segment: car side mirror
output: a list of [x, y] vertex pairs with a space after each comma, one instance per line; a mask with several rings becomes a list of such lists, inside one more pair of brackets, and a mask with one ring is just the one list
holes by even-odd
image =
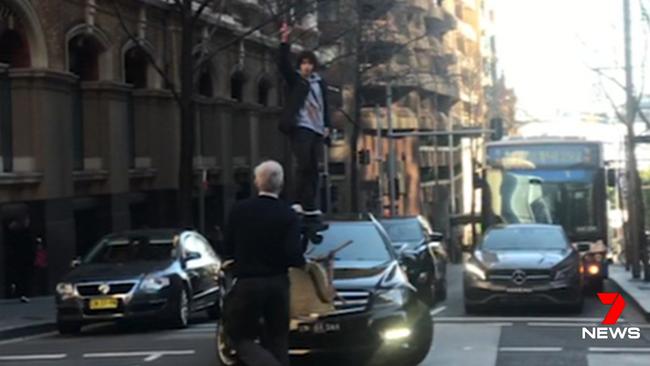
[[186, 253], [184, 260], [187, 262], [200, 259], [201, 257], [201, 253], [191, 251]]
[[81, 258], [79, 257], [77, 257], [71, 261], [70, 264], [70, 268], [76, 268], [80, 266], [81, 264]]
[[428, 236], [430, 237], [430, 241], [435, 242], [440, 242], [444, 240], [444, 234], [443, 234], [439, 232], [433, 232]]

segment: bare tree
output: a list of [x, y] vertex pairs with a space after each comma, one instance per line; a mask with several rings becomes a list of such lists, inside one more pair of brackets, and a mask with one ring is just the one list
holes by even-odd
[[[140, 38], [129, 26], [126, 16], [120, 7], [119, 0], [111, 0], [115, 16], [119, 19], [122, 30], [146, 56], [149, 62], [168, 86], [178, 107], [180, 120], [180, 160], [178, 178], [177, 210], [179, 225], [188, 226], [193, 225], [192, 204], [192, 196], [195, 183], [193, 164], [195, 141], [194, 129], [196, 113], [195, 98], [197, 81], [204, 67], [216, 56], [222, 52], [229, 49], [266, 26], [277, 23], [291, 12], [299, 16], [320, 0], [307, 0], [296, 7], [292, 2], [263, 0], [265, 5], [269, 11], [269, 15], [259, 23], [221, 43], [216, 43], [215, 36], [221, 28], [221, 15], [225, 13], [226, 0], [161, 0], [169, 5], [175, 21], [180, 24], [181, 43], [179, 56], [180, 62], [178, 70], [165, 70]], [[175, 85], [175, 75], [180, 79], [180, 85]], [[198, 34], [202, 30], [206, 30], [202, 37]]]

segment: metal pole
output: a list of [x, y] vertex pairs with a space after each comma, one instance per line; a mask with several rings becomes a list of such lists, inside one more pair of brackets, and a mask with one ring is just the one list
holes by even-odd
[[[396, 216], [396, 206], [397, 198], [395, 181], [396, 179], [396, 169], [395, 152], [394, 137], [389, 137], [389, 179], [390, 201], [390, 212], [391, 216]], [[386, 95], [387, 99], [386, 102], [388, 134], [392, 136], [393, 132], [392, 115], [392, 82], [388, 82], [386, 86]]]
[[625, 55], [626, 100], [627, 151], [626, 149], [628, 168], [628, 192], [627, 201], [628, 205], [629, 235], [630, 240], [627, 245], [632, 261], [631, 266], [633, 278], [640, 278], [640, 273], [639, 253], [640, 237], [639, 233], [640, 227], [639, 212], [637, 208], [639, 203], [635, 202], [640, 196], [637, 183], [637, 171], [635, 154], [634, 133], [635, 108], [632, 64], [631, 31], [630, 0], [624, 0], [624, 33]]
[[377, 179], [378, 187], [378, 216], [381, 217], [383, 216], [383, 166], [382, 167], [383, 159], [382, 136], [381, 113], [379, 105], [375, 105], [376, 125], [376, 146], [375, 150], [376, 154], [375, 160], [376, 160], [378, 171]]
[[207, 184], [208, 183], [207, 176], [207, 169], [203, 168], [201, 172], [201, 179], [199, 193], [199, 229], [201, 233], [205, 233], [205, 210], [206, 202], [205, 204]]
[[449, 117], [448, 120], [448, 158], [448, 166], [450, 185], [450, 214], [454, 214], [456, 212], [456, 208], [455, 195], [456, 197], [455, 183], [454, 154], [453, 149], [454, 141], [454, 137], [452, 133], [453, 129], [453, 118]]

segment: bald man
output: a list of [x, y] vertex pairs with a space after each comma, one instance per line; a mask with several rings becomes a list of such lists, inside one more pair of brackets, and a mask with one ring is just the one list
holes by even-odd
[[[289, 324], [289, 291], [288, 268], [305, 266], [304, 251], [300, 238], [300, 225], [298, 216], [287, 204], [278, 198], [284, 183], [284, 172], [282, 166], [274, 161], [266, 161], [255, 168], [255, 184], [259, 193], [257, 197], [238, 202], [232, 209], [226, 229], [224, 252], [226, 259], [235, 259], [234, 270], [237, 280], [224, 309], [227, 330], [240, 359], [247, 366], [289, 366], [288, 344]], [[260, 334], [266, 334], [261, 345], [254, 341], [260, 338]], [[260, 318], [264, 320], [264, 330], [259, 329]]]

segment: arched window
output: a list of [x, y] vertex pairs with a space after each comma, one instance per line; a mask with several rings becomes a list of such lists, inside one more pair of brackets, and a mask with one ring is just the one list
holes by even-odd
[[262, 77], [258, 82], [257, 99], [257, 103], [263, 106], [268, 106], [269, 104], [270, 91], [272, 87], [271, 83], [266, 77]]
[[211, 73], [208, 69], [204, 69], [201, 73], [198, 82], [198, 94], [205, 97], [212, 98], [214, 95], [213, 81]]
[[11, 67], [30, 67], [30, 58], [29, 45], [27, 39], [24, 34], [20, 29], [11, 29], [4, 23], [0, 19], [0, 63], [8, 64]]
[[128, 84], [133, 85], [134, 89], [143, 89], [148, 87], [148, 68], [149, 62], [144, 50], [137, 46], [134, 46], [124, 53], [124, 81]]
[[242, 102], [244, 98], [244, 94], [245, 76], [242, 71], [238, 70], [233, 73], [231, 77], [231, 98], [237, 101]]
[[92, 37], [85, 35], [77, 35], [70, 40], [68, 44], [69, 70], [72, 73], [76, 75], [83, 81], [93, 81], [99, 79], [99, 57], [105, 50], [102, 44]]

